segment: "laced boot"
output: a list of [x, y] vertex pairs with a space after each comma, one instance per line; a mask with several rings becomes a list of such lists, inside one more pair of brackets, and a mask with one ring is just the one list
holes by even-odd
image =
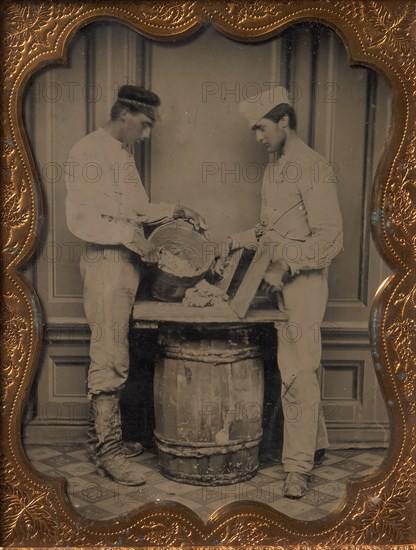
[[[94, 465], [98, 466], [97, 453], [98, 438], [96, 434], [93, 409], [91, 404], [88, 411], [87, 426], [87, 452], [86, 450], [87, 457]], [[127, 458], [133, 458], [141, 454], [144, 449], [140, 442], [133, 442], [121, 441], [123, 455]]]
[[141, 469], [139, 465], [127, 459], [123, 452], [121, 422], [119, 402], [119, 395], [116, 393], [102, 393], [92, 396], [92, 408], [97, 439], [97, 443], [95, 449], [96, 463], [100, 474], [106, 475], [119, 484], [128, 485], [140, 485], [145, 483], [145, 479], [141, 473]]

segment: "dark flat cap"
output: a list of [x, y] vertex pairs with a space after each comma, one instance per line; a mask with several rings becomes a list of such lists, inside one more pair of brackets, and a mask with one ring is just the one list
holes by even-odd
[[120, 101], [127, 100], [126, 103], [135, 102], [153, 107], [157, 107], [161, 104], [160, 99], [157, 94], [140, 86], [130, 85], [124, 85], [119, 88], [118, 94], [118, 98]]

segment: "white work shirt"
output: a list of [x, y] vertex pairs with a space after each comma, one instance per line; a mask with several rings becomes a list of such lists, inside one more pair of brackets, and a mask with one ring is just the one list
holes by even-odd
[[[338, 202], [334, 169], [322, 156], [299, 139], [291, 151], [290, 156], [284, 155], [276, 162], [270, 163], [267, 167], [263, 177], [261, 213], [260, 220], [269, 238], [277, 243], [277, 259], [284, 258], [290, 267], [293, 274], [303, 270], [320, 269], [328, 267], [334, 257], [341, 251], [343, 242], [342, 217]], [[234, 240], [242, 245], [256, 242], [256, 233], [255, 228], [234, 236]]]
[[65, 179], [67, 188], [66, 209], [67, 223], [70, 230], [74, 235], [85, 241], [100, 244], [125, 244], [132, 241], [134, 231], [144, 224], [152, 224], [164, 222], [172, 219], [175, 205], [164, 203], [151, 203], [144, 188], [133, 157], [125, 148], [122, 143], [101, 128], [86, 136], [76, 143], [70, 152], [65, 171], [66, 175]]

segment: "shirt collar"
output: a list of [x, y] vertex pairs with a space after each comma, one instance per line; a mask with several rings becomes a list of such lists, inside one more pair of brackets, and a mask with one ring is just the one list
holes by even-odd
[[124, 143], [115, 138], [108, 132], [105, 129], [101, 127], [97, 129], [97, 133], [103, 138], [109, 140], [113, 145], [117, 145], [116, 144], [122, 149], [127, 151], [126, 147], [125, 147]]

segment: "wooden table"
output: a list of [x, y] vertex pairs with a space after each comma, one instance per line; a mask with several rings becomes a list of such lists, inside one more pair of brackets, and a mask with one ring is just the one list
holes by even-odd
[[157, 329], [161, 323], [178, 323], [201, 324], [217, 323], [218, 324], [252, 324], [273, 323], [276, 328], [287, 319], [286, 315], [278, 310], [270, 307], [261, 307], [261, 303], [251, 307], [244, 319], [240, 319], [236, 313], [231, 309], [229, 305], [197, 308], [184, 306], [180, 303], [172, 303], [153, 301], [137, 301], [133, 310], [133, 324], [135, 328], [142, 329]]

